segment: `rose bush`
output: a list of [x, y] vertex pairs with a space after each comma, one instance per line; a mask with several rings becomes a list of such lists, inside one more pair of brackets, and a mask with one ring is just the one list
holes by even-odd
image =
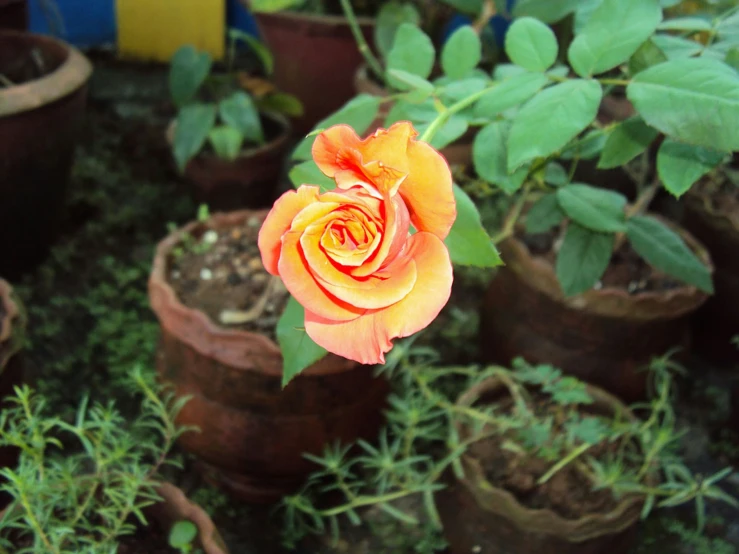
[[399, 122], [386, 129], [380, 129], [363, 141], [350, 126], [337, 125], [319, 134], [312, 147], [313, 158], [323, 173], [335, 180], [336, 189], [321, 193], [319, 186], [303, 185], [277, 200], [260, 230], [259, 246], [265, 268], [272, 274], [280, 276], [289, 292], [305, 308], [305, 330], [312, 340], [330, 352], [365, 364], [384, 363], [384, 354], [392, 348], [392, 339], [411, 335], [431, 323], [449, 299], [453, 277], [449, 253], [444, 243], [457, 215], [450, 169], [444, 158], [427, 143], [416, 140], [417, 133], [409, 122]]

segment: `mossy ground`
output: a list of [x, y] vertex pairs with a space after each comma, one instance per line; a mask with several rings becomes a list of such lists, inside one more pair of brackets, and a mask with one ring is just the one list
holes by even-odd
[[[153, 371], [153, 357], [158, 337], [158, 325], [149, 307], [146, 286], [155, 244], [166, 234], [168, 223], [181, 224], [195, 217], [197, 209], [173, 170], [163, 132], [168, 118], [165, 68], [154, 66], [134, 66], [103, 59], [97, 62], [83, 139], [75, 162], [65, 223], [46, 262], [16, 284], [31, 316], [27, 348], [31, 379], [60, 415], [71, 414], [85, 391], [94, 399], [113, 400], [131, 415], [136, 408], [135, 398], [121, 386], [132, 367], [138, 365]], [[270, 517], [269, 508], [244, 506], [200, 481], [199, 477], [187, 469], [173, 478], [214, 516], [234, 554], [273, 554], [280, 553], [278, 525]], [[720, 426], [725, 402], [726, 375], [702, 372], [703, 382], [687, 382], [686, 409], [680, 414], [691, 427], [685, 443], [692, 465], [710, 472], [726, 462], [739, 460], [736, 437], [721, 436], [711, 441], [709, 430]], [[695, 522], [682, 511], [653, 518], [644, 528], [636, 554], [658, 553], [730, 554], [739, 543], [739, 510], [713, 509], [706, 537], [690, 531]], [[313, 541], [301, 551], [307, 554], [330, 553], [412, 553], [422, 542], [439, 540], [435, 534], [404, 528], [370, 509], [362, 527], [349, 529], [336, 548], [321, 540]], [[458, 278], [455, 296], [432, 331], [435, 343], [449, 344], [447, 356], [463, 362], [474, 359], [476, 348], [476, 304], [490, 272], [471, 271]], [[728, 485], [730, 494], [739, 493], [735, 480]]]

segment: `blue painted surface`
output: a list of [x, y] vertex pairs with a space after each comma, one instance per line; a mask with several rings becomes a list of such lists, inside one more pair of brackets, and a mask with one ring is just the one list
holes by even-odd
[[[496, 43], [499, 47], [503, 47], [507, 31], [512, 21], [511, 11], [515, 4], [515, 0], [506, 0], [506, 13], [502, 14], [497, 14], [491, 18], [489, 25], [492, 29], [494, 33]], [[442, 43], [446, 41], [452, 33], [462, 26], [473, 24], [473, 18], [462, 14], [455, 14], [446, 25], [443, 31]]]
[[240, 0], [227, 0], [226, 6], [227, 10], [227, 23], [230, 28], [237, 28], [254, 36], [258, 37], [259, 33], [257, 27], [256, 21]]
[[[47, 34], [51, 34], [82, 48], [107, 44], [114, 44], [116, 40], [116, 24], [114, 0], [29, 0], [29, 27], [32, 32]], [[52, 7], [58, 6], [58, 13]]]
[[[112, 44], [116, 42], [116, 27], [115, 0], [29, 0], [29, 25], [31, 32], [54, 35], [78, 47], [84, 48]], [[228, 27], [234, 27], [258, 37], [256, 21], [240, 0], [226, 0]], [[58, 6], [58, 13], [46, 7], [46, 6]]]

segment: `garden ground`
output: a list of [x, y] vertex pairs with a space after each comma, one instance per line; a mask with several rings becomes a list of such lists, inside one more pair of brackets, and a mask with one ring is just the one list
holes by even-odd
[[[197, 209], [174, 172], [164, 130], [169, 118], [166, 70], [160, 66], [132, 65], [114, 61], [106, 54], [92, 55], [97, 67], [91, 85], [88, 115], [72, 178], [66, 218], [49, 258], [37, 271], [20, 282], [18, 288], [30, 314], [28, 355], [29, 375], [57, 413], [72, 412], [86, 390], [97, 400], [113, 400], [130, 415], [137, 404], [122, 384], [134, 364], [152, 369], [159, 327], [148, 305], [146, 284], [155, 243], [167, 233], [169, 223], [179, 225], [195, 217]], [[739, 460], [739, 440], [719, 430], [728, 413], [727, 381], [731, 375], [695, 363], [690, 377], [682, 386], [684, 406], [677, 410], [690, 429], [683, 440], [690, 466], [708, 473]], [[212, 515], [234, 554], [279, 554], [279, 529], [266, 507], [246, 507], [201, 482], [183, 453], [177, 453], [185, 462], [185, 470], [175, 476], [177, 483]], [[661, 552], [729, 554], [739, 545], [739, 510], [712, 505], [705, 538], [693, 533], [689, 509], [657, 514], [642, 530], [636, 554]], [[419, 535], [385, 519], [377, 510], [368, 510], [362, 527], [347, 529], [336, 548], [317, 538], [304, 547], [304, 554], [351, 553], [411, 553]], [[440, 333], [451, 348], [447, 355], [465, 363], [474, 357], [476, 320], [474, 301], [480, 294], [458, 289], [451, 303], [429, 333]], [[472, 272], [457, 281], [460, 286], [480, 288], [489, 275]], [[727, 480], [728, 493], [739, 496], [739, 472]]]

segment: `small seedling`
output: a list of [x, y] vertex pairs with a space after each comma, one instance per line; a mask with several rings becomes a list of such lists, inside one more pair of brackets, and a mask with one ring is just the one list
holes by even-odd
[[169, 533], [168, 542], [171, 547], [176, 549], [183, 554], [188, 554], [196, 552], [194, 542], [198, 535], [198, 530], [195, 524], [188, 520], [182, 520], [176, 522], [171, 528]]

